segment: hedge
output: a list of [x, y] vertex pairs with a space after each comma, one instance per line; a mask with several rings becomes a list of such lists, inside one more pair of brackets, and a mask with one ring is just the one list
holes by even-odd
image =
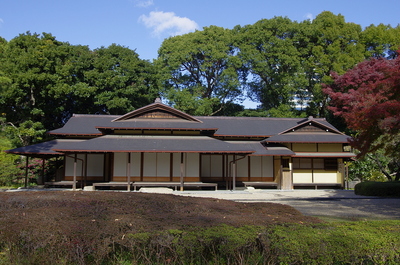
[[363, 182], [356, 184], [355, 189], [355, 194], [359, 195], [370, 196], [381, 196], [396, 197], [400, 197], [400, 182], [398, 181], [384, 182], [374, 182], [371, 181], [367, 182]]

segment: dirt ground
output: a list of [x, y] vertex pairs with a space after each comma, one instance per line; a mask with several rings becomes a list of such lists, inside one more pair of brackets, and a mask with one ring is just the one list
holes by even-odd
[[47, 231], [52, 230], [64, 233], [61, 229], [88, 230], [102, 229], [112, 233], [116, 229], [121, 233], [154, 231], [169, 229], [189, 229], [193, 227], [207, 227], [225, 224], [237, 227], [245, 225], [253, 225], [266, 226], [279, 223], [318, 223], [323, 221], [313, 217], [305, 216], [291, 206], [275, 203], [244, 203], [212, 198], [204, 198], [184, 197], [167, 194], [115, 192], [103, 191], [99, 192], [45, 191], [25, 191], [23, 192], [0, 192], [0, 231], [24, 228]]

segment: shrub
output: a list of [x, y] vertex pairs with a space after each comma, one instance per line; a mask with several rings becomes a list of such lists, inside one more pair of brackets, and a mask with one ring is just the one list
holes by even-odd
[[400, 221], [370, 221], [368, 222], [353, 222], [307, 225], [297, 224], [275, 225], [270, 228], [249, 226], [235, 228], [231, 226], [223, 225], [214, 227], [185, 230], [173, 230], [137, 233], [119, 237], [103, 234], [99, 236], [95, 234], [87, 235], [50, 233], [46, 234], [39, 234], [26, 230], [13, 235], [7, 233], [8, 237], [0, 236], [1, 241], [5, 243], [0, 246], [0, 261], [4, 264], [400, 264], [400, 258]]
[[398, 181], [393, 181], [391, 182], [364, 182], [358, 183], [355, 187], [355, 194], [359, 195], [372, 196], [391, 196], [400, 197], [400, 182]]
[[[400, 242], [398, 239], [400, 232], [400, 223], [388, 221], [373, 221], [369, 222], [353, 222], [339, 223], [321, 224], [313, 226], [305, 226], [296, 224], [292, 224], [281, 226], [276, 226], [270, 230], [268, 236], [271, 243], [270, 248], [277, 258], [276, 263], [279, 264], [398, 264], [400, 261]], [[385, 231], [391, 231], [387, 235]]]
[[5, 136], [0, 135], [0, 186], [11, 186], [15, 181], [16, 176], [20, 175], [21, 171], [17, 168], [15, 164], [16, 162], [19, 158], [19, 157], [20, 156], [7, 154], [2, 151], [13, 148], [10, 142], [7, 138], [3, 137]]

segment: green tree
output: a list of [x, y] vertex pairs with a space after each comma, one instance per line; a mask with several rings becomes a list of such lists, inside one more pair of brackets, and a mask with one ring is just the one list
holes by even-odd
[[18, 161], [19, 157], [20, 156], [14, 155], [9, 155], [2, 151], [7, 150], [13, 148], [13, 146], [11, 142], [4, 136], [2, 132], [0, 132], [0, 186], [11, 186], [15, 181], [16, 176], [17, 176], [21, 173], [20, 171], [16, 166], [16, 162]]
[[32, 34], [28, 32], [13, 39], [6, 44], [0, 57], [0, 73], [2, 76], [0, 84], [0, 100], [2, 104], [0, 107], [0, 111], [6, 115], [7, 121], [18, 127], [29, 120], [33, 124], [38, 123], [42, 124], [45, 128], [50, 129], [58, 127], [62, 124], [62, 112], [65, 111], [64, 101], [66, 100], [66, 91], [74, 90], [70, 83], [62, 76], [63, 68], [71, 62], [72, 46], [67, 43], [58, 42], [51, 34], [42, 33], [44, 35]]
[[300, 54], [294, 43], [293, 39], [297, 31], [298, 24], [287, 18], [280, 17], [276, 17], [272, 19], [264, 19], [257, 22], [253, 25], [242, 27], [238, 26], [234, 29], [238, 32], [238, 46], [240, 49], [238, 56], [242, 59], [247, 71], [245, 74], [247, 77], [246, 84], [248, 88], [248, 94], [251, 99], [262, 103], [262, 108], [266, 110], [279, 107], [282, 104], [295, 106], [294, 98], [298, 90], [306, 85], [304, 77], [300, 71]]
[[349, 165], [349, 175], [350, 179], [358, 179], [362, 181], [383, 181], [387, 179], [386, 174], [390, 174], [391, 169], [389, 167], [390, 163], [390, 159], [386, 156], [381, 151], [376, 153], [368, 155], [351, 162]]
[[158, 81], [158, 76], [156, 70], [150, 62], [140, 59], [138, 54], [134, 51], [119, 45], [113, 44], [106, 48], [104, 47], [94, 50], [92, 69], [85, 72], [85, 84], [93, 91], [92, 95], [94, 99], [94, 111], [98, 113], [124, 114], [127, 112], [151, 103], [159, 96]]
[[238, 56], [242, 59], [247, 71], [242, 75], [247, 78], [246, 83], [251, 99], [262, 102], [262, 108], [266, 110], [277, 108], [282, 104], [305, 111], [309, 115], [326, 117], [327, 96], [322, 93], [322, 83], [332, 83], [330, 75], [331, 71], [343, 73], [365, 58], [365, 51], [364, 46], [360, 41], [361, 26], [353, 23], [347, 23], [342, 15], [335, 15], [330, 12], [322, 12], [312, 21], [308, 20], [298, 23], [287, 18], [278, 17], [260, 20], [253, 25], [243, 27], [237, 26], [236, 30], [237, 44], [240, 49]]
[[372, 24], [363, 30], [360, 35], [361, 40], [365, 47], [365, 53], [366, 58], [373, 57], [379, 58], [381, 57], [391, 59], [395, 58], [397, 55], [396, 51], [400, 48], [400, 25], [394, 28], [390, 25], [380, 24], [376, 26]]
[[91, 51], [87, 46], [74, 46], [64, 42], [57, 41], [55, 37], [50, 34], [45, 33], [41, 35], [28, 32], [19, 36], [6, 43], [0, 40], [0, 100], [0, 113], [5, 117], [9, 132], [15, 132], [12, 138], [21, 140], [19, 145], [25, 145], [30, 143], [34, 140], [40, 140], [41, 134], [47, 130], [61, 127], [74, 113], [103, 113], [122, 114], [150, 103], [158, 96], [157, 81], [158, 77], [154, 67], [150, 62], [140, 59], [136, 52], [124, 47], [116, 45]]
[[340, 15], [335, 15], [329, 11], [324, 11], [315, 18], [312, 22], [306, 21], [300, 23], [301, 32], [297, 36], [298, 49], [301, 50], [301, 62], [302, 68], [301, 73], [304, 74], [307, 80], [307, 85], [302, 88], [307, 98], [311, 99], [306, 114], [315, 116], [326, 117], [327, 97], [322, 91], [322, 83], [328, 84], [332, 83], [331, 72], [333, 71], [342, 74], [366, 58], [364, 56], [365, 47], [360, 41], [361, 26], [354, 23], [346, 22], [344, 16]]
[[159, 50], [159, 56], [157, 60], [157, 64], [161, 72], [165, 90], [164, 96], [175, 107], [190, 114], [199, 115], [212, 115], [217, 113], [223, 109], [227, 103], [239, 100], [242, 95], [241, 86], [237, 70], [241, 67], [240, 62], [235, 55], [237, 51], [233, 44], [233, 38], [232, 31], [224, 28], [214, 26], [210, 26], [198, 31], [180, 36], [177, 36], [166, 39], [162, 44]]

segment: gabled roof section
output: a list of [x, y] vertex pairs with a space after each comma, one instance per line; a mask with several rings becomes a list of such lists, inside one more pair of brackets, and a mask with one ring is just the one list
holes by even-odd
[[196, 118], [176, 109], [162, 103], [160, 98], [157, 98], [154, 103], [151, 104], [138, 109], [121, 116], [111, 121], [113, 122], [124, 121], [124, 122], [136, 120], [141, 119], [174, 119], [190, 121], [195, 122], [202, 123], [202, 121]]
[[344, 134], [339, 131], [331, 125], [324, 120], [326, 119], [315, 119], [311, 116], [309, 117], [303, 121], [298, 123], [297, 125], [290, 128], [278, 134], [279, 135], [285, 134], [290, 132], [307, 133], [312, 133], [329, 132], [337, 134], [344, 135]]

